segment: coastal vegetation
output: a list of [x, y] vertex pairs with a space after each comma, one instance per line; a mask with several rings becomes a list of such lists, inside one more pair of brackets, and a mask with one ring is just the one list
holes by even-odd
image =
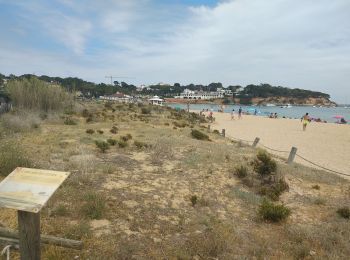
[[[333, 174], [296, 164], [288, 165], [278, 157], [223, 137], [213, 132], [207, 132], [208, 122], [197, 114], [144, 104], [134, 105], [93, 101], [76, 101], [68, 111], [62, 107], [46, 110], [44, 106], [36, 107], [28, 112], [37, 115], [37, 127], [25, 128], [21, 131], [12, 131], [8, 121], [24, 112], [20, 106], [13, 107], [16, 112], [8, 113], [0, 118], [0, 161], [1, 179], [18, 166], [25, 166], [72, 172], [70, 176], [57, 191], [41, 212], [41, 231], [46, 234], [81, 240], [85, 243], [82, 251], [64, 249], [52, 246], [43, 246], [42, 259], [233, 259], [237, 258], [270, 259], [334, 258], [345, 259], [350, 255], [350, 226], [345, 205], [349, 205], [349, 181]], [[13, 229], [17, 229], [16, 211], [0, 209], [0, 225]], [[68, 115], [77, 124], [64, 124]], [[212, 141], [197, 140], [196, 136], [205, 136]], [[148, 109], [144, 114], [142, 108]]]

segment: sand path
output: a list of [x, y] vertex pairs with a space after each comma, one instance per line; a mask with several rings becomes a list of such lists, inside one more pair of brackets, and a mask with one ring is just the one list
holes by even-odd
[[[293, 145], [298, 148], [298, 154], [317, 164], [343, 173], [350, 174], [350, 125], [340, 125], [329, 123], [317, 123], [313, 122], [308, 125], [306, 132], [302, 131], [302, 126], [300, 120], [286, 119], [273, 119], [257, 116], [243, 116], [243, 120], [238, 120], [236, 115], [236, 120], [231, 120], [229, 113], [213, 113], [216, 120], [212, 125], [212, 129], [218, 129], [221, 133], [221, 129], [226, 129], [226, 136], [253, 141], [256, 137], [260, 137], [261, 143], [274, 149], [289, 151]], [[296, 162], [311, 166], [311, 165], [297, 157]], [[273, 152], [287, 158], [289, 154]]]

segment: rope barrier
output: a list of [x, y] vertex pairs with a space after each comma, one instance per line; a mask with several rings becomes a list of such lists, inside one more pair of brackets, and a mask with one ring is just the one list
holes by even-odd
[[341, 175], [346, 176], [350, 176], [350, 174], [347, 174], [333, 170], [317, 164], [305, 158], [298, 154], [296, 154], [296, 156], [305, 161], [313, 165], [325, 170]]
[[259, 143], [257, 144], [260, 145], [267, 149], [277, 152], [284, 153], [289, 153], [289, 151], [286, 151], [274, 149], [264, 145], [265, 144]]
[[[296, 154], [297, 157], [313, 165], [314, 166], [318, 167], [324, 170], [334, 173], [345, 176], [350, 176], [350, 174], [343, 173], [335, 170], [330, 169], [313, 162], [298, 154]], [[290, 151], [287, 151], [274, 149], [265, 145], [261, 143], [259, 143], [257, 144], [267, 149], [275, 152], [284, 153], [290, 153]], [[252, 143], [255, 141], [250, 141], [233, 137], [234, 136], [227, 136], [227, 137], [237, 141], [242, 141], [248, 143]]]

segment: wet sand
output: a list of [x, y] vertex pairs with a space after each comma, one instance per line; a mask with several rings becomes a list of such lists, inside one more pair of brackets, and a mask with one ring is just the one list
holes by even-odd
[[[264, 117], [243, 115], [243, 119], [239, 120], [237, 115], [235, 115], [235, 120], [231, 120], [230, 114], [226, 113], [218, 113], [214, 113], [215, 121], [212, 125], [212, 129], [216, 129], [220, 131], [225, 128], [227, 136], [252, 141], [258, 136], [260, 139], [260, 143], [276, 150], [290, 151], [293, 146], [298, 148], [298, 154], [315, 163], [327, 168], [344, 173], [350, 174], [350, 125], [342, 125], [330, 123], [319, 123], [313, 122], [308, 125], [306, 131], [302, 131], [302, 125], [300, 120], [288, 119], [272, 119]], [[297, 157], [296, 162], [309, 166], [313, 166]], [[270, 151], [272, 153], [287, 158], [289, 154]]]

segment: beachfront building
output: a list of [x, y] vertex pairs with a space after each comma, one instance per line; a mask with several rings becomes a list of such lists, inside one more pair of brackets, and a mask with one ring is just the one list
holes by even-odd
[[117, 92], [117, 93], [110, 95], [106, 96], [100, 96], [99, 99], [109, 101], [114, 101], [118, 102], [127, 103], [133, 102], [133, 98], [131, 96], [123, 94], [124, 93]]
[[223, 97], [232, 95], [232, 91], [227, 89], [222, 88], [218, 88], [217, 91], [210, 91], [212, 92], [204, 91], [194, 91], [187, 89], [186, 89], [178, 96], [175, 98], [186, 99], [203, 100], [216, 99], [225, 98]]
[[154, 105], [163, 106], [164, 100], [158, 97], [159, 96], [154, 96], [153, 98], [149, 99], [150, 104]]

